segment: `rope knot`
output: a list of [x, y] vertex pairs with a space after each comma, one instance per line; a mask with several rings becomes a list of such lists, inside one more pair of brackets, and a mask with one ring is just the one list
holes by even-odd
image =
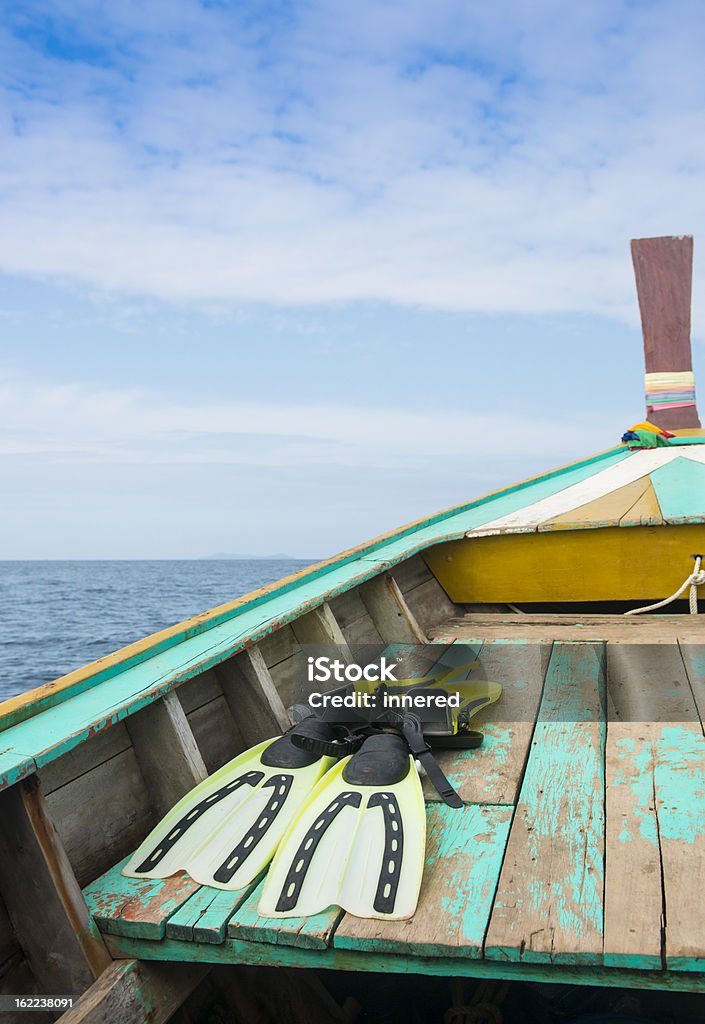
[[705, 570], [701, 569], [703, 554], [692, 555], [695, 561], [694, 571], [686, 579], [678, 590], [669, 597], [654, 604], [630, 610], [624, 613], [625, 616], [631, 616], [658, 609], [667, 605], [678, 599], [685, 590], [689, 588], [689, 610], [691, 615], [698, 615], [698, 587], [705, 584]]

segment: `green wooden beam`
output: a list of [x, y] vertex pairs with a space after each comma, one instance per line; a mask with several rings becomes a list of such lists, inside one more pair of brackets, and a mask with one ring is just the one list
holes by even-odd
[[154, 961], [194, 962], [216, 964], [241, 964], [352, 971], [498, 979], [610, 987], [650, 989], [705, 993], [705, 974], [679, 972], [635, 971], [614, 968], [507, 962], [465, 958], [418, 957], [391, 953], [376, 954], [336, 949], [319, 950], [230, 939], [219, 945], [208, 944], [200, 945], [168, 939], [158, 942], [105, 935], [109, 950], [115, 958], [130, 957]]

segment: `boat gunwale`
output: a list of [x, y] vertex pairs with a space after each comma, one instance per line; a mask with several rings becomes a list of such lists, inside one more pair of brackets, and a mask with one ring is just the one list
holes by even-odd
[[[453, 506], [431, 516], [419, 519], [305, 568], [300, 571], [159, 631], [40, 686], [27, 691], [0, 703], [0, 733], [5, 731], [129, 669], [145, 662], [185, 640], [192, 638], [272, 599], [296, 590], [302, 584], [313, 581], [379, 550], [396, 541], [476, 508], [489, 501], [563, 474], [568, 471], [598, 462], [622, 450], [627, 451], [623, 445], [616, 446], [485, 494], [471, 501]], [[277, 621], [276, 629], [332, 597], [348, 590], [390, 566], [411, 557], [432, 544], [454, 539], [455, 534], [450, 534], [407, 549], [377, 566], [373, 572], [352, 576], [345, 586], [322, 591], [319, 600], [294, 606], [286, 617]], [[274, 630], [273, 626], [261, 635], [250, 634], [236, 649], [241, 651]]]

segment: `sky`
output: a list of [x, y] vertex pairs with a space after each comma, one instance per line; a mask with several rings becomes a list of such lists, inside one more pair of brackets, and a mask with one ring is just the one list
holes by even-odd
[[193, 558], [223, 552], [324, 557], [407, 522], [608, 446], [644, 414], [642, 344], [628, 243], [631, 237], [691, 233], [695, 236], [693, 327], [696, 378], [705, 361], [705, 186], [705, 19], [700, 2], [501, 0], [281, 2], [9, 0], [0, 14], [0, 558]]

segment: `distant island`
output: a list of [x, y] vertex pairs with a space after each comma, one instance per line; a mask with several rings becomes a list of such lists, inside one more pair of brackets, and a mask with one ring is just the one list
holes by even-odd
[[262, 555], [258, 555], [238, 553], [217, 553], [208, 556], [204, 556], [204, 560], [254, 560], [299, 561], [312, 563], [320, 561], [320, 558], [306, 558], [282, 553]]

